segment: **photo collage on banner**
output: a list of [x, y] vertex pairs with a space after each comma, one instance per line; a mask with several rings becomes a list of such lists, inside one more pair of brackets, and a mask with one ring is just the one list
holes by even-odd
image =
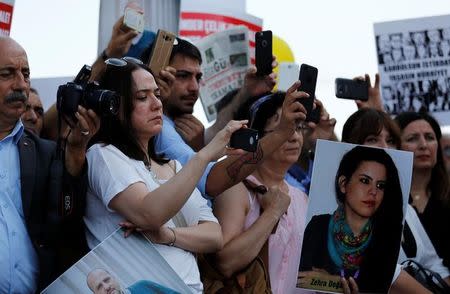
[[439, 16], [379, 23], [374, 24], [376, 50], [378, 59], [379, 72], [381, 77], [381, 93], [386, 111], [395, 115], [401, 112], [426, 110], [433, 114], [442, 125], [450, 125], [450, 108], [450, 15]]
[[89, 294], [96, 293], [129, 293], [133, 294], [146, 293], [160, 293], [164, 294], [191, 293], [187, 286], [147, 239], [141, 233], [135, 233], [124, 239], [124, 230], [118, 229], [81, 259], [77, 262], [45, 289], [41, 292], [42, 294], [77, 293]]
[[412, 167], [412, 153], [398, 150], [377, 148], [322, 140], [318, 140], [312, 177], [308, 209], [299, 270], [299, 283], [298, 287], [311, 290], [338, 293], [343, 293], [341, 277], [354, 278], [361, 293], [387, 293], [392, 281], [397, 264], [404, 218], [410, 187]]

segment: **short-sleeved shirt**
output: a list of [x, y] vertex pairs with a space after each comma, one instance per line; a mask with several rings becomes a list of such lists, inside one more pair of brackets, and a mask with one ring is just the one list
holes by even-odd
[[[110, 201], [119, 193], [123, 191], [132, 184], [139, 182], [144, 183], [150, 192], [158, 187], [163, 180], [156, 181], [145, 167], [144, 163], [130, 158], [113, 145], [94, 144], [87, 152], [89, 185], [87, 195], [87, 202], [86, 215], [84, 219], [86, 226], [86, 235], [89, 247], [93, 248], [117, 229], [119, 223], [125, 219], [109, 207]], [[156, 249], [189, 287], [195, 292], [199, 292], [203, 289], [195, 257], [192, 253], [179, 248], [160, 244], [154, 244]], [[182, 208], [181, 212], [188, 226], [196, 225], [201, 221], [210, 221], [218, 223], [206, 201], [196, 188]], [[164, 226], [176, 227], [171, 218]], [[177, 163], [177, 171], [181, 168], [181, 164]]]

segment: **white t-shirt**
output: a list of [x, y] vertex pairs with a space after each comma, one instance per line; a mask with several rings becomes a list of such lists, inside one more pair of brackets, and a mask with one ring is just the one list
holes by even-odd
[[[443, 265], [443, 260], [437, 254], [433, 245], [421, 223], [419, 218], [416, 212], [412, 206], [408, 204], [406, 211], [405, 221], [407, 222], [416, 243], [416, 257], [412, 258], [414, 260], [418, 262], [426, 268], [438, 273], [443, 278], [450, 276], [449, 270]], [[401, 248], [399, 256], [398, 263], [400, 263], [408, 259], [402, 247]]]
[[[154, 180], [142, 161], [132, 160], [113, 145], [94, 144], [87, 152], [89, 185], [87, 193], [87, 207], [84, 219], [86, 226], [86, 234], [88, 245], [92, 249], [117, 229], [119, 223], [125, 219], [109, 207], [110, 201], [118, 194], [134, 183], [141, 182], [145, 184], [150, 192], [161, 185]], [[196, 260], [192, 253], [176, 247], [158, 244], [154, 244], [157, 250], [188, 286], [195, 292], [201, 293], [203, 289]], [[218, 223], [206, 201], [196, 187], [193, 192], [181, 210], [183, 216], [188, 226], [196, 225], [201, 221], [210, 221]], [[174, 221], [170, 220], [164, 226], [175, 227]], [[177, 162], [177, 172], [181, 168], [181, 164]]]

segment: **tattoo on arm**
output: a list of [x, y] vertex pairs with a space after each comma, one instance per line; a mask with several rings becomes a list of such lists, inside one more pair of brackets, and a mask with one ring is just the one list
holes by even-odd
[[227, 167], [227, 173], [232, 182], [233, 183], [237, 183], [238, 179], [238, 176], [240, 171], [245, 164], [253, 164], [255, 165], [259, 163], [263, 158], [263, 151], [260, 145], [258, 144], [256, 152], [249, 152], [241, 156]]

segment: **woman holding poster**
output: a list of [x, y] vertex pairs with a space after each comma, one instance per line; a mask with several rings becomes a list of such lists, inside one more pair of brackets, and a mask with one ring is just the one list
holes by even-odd
[[317, 215], [313, 217], [306, 227], [300, 266], [301, 276], [312, 278], [311, 286], [320, 286], [330, 281], [329, 276], [344, 277], [355, 280], [361, 292], [378, 292], [387, 293], [391, 283], [396, 264], [398, 249], [395, 245], [400, 243], [403, 216], [402, 209], [402, 193], [397, 169], [391, 157], [382, 149], [357, 146], [346, 153], [340, 162], [335, 178], [335, 190], [338, 206], [332, 215], [328, 214]]

